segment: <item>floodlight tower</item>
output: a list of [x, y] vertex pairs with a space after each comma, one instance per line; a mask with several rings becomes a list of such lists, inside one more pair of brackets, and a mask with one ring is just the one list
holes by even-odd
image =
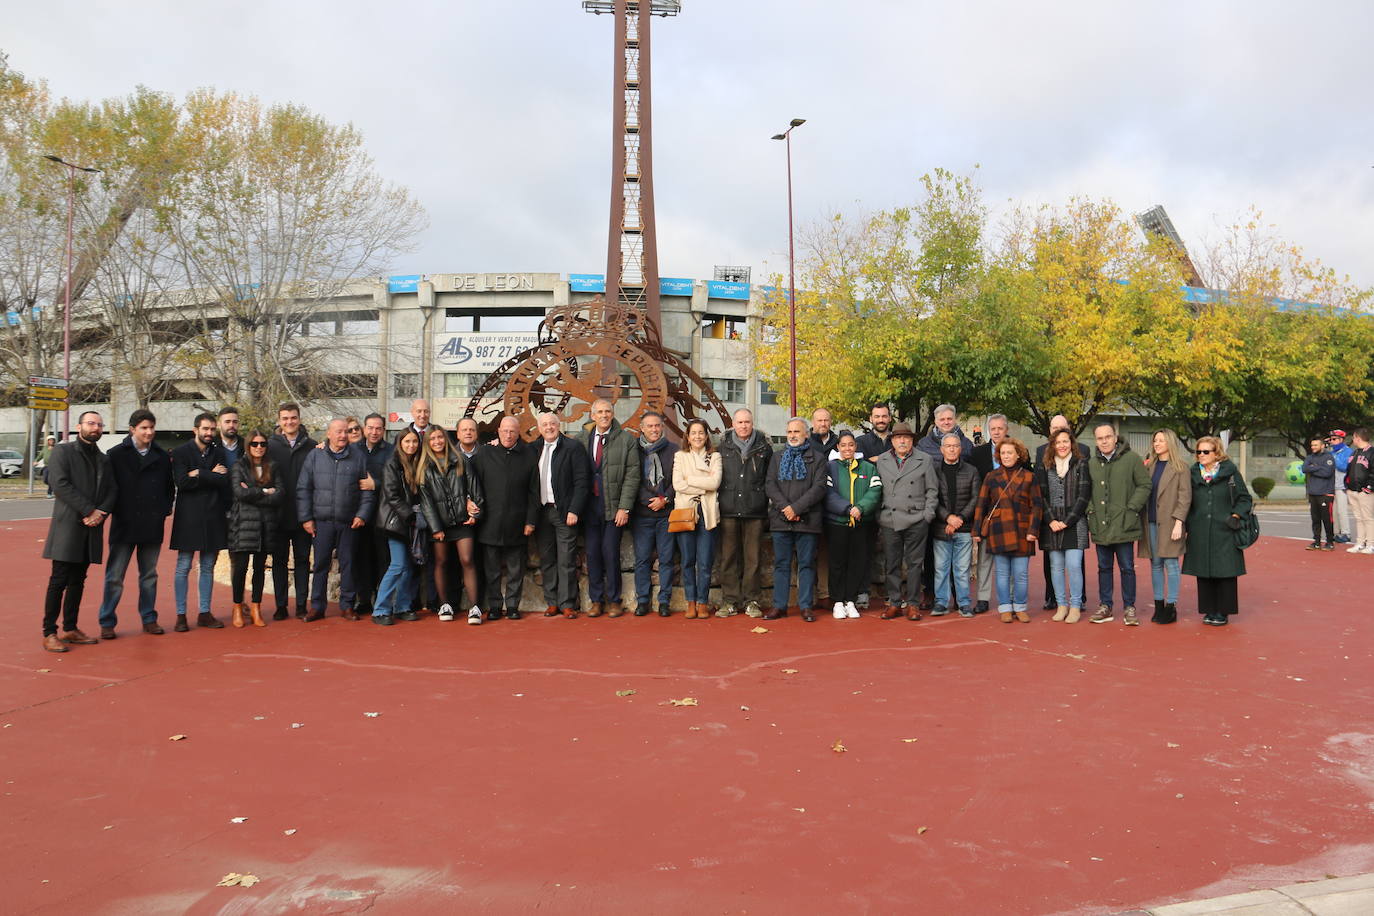
[[652, 168], [650, 19], [654, 16], [668, 17], [680, 14], [679, 0], [583, 0], [583, 10], [596, 14], [611, 13], [615, 20], [615, 86], [613, 100], [613, 150], [605, 299], [608, 305], [629, 308], [647, 317], [656, 329], [660, 323], [659, 288]]

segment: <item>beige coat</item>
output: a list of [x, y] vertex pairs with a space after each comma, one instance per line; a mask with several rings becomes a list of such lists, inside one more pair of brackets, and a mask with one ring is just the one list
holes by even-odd
[[675, 455], [672, 475], [675, 498], [674, 508], [689, 508], [699, 500], [701, 515], [707, 530], [712, 530], [718, 525], [720, 517], [718, 495], [722, 479], [722, 461], [719, 453], [695, 452], [684, 448]]
[[[1143, 535], [1139, 541], [1138, 553], [1142, 557], [1179, 558], [1184, 552], [1187, 540], [1186, 530], [1183, 538], [1177, 541], [1171, 539], [1174, 520], [1186, 521], [1192, 501], [1192, 489], [1188, 466], [1176, 466], [1180, 462], [1170, 462], [1160, 479], [1157, 500], [1157, 544], [1149, 544], [1148, 503], [1141, 513]], [[1153, 467], [1146, 469], [1152, 475]]]

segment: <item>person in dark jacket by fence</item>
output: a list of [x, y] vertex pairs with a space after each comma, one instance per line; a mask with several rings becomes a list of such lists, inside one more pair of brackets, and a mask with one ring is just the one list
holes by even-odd
[[1056, 611], [1052, 619], [1072, 624], [1080, 619], [1084, 601], [1083, 555], [1089, 545], [1086, 511], [1092, 495], [1092, 480], [1086, 463], [1082, 458], [1069, 429], [1055, 429], [1035, 470], [1035, 479], [1045, 507], [1040, 534], [1040, 546], [1050, 558], [1050, 577], [1056, 601]]
[[296, 617], [302, 620], [306, 619], [312, 539], [297, 519], [296, 504], [297, 481], [306, 458], [314, 452], [318, 443], [302, 429], [299, 405], [289, 402], [278, 407], [278, 425], [281, 430], [269, 439], [268, 451], [277, 472], [282, 498], [278, 514], [280, 537], [272, 559], [275, 605], [274, 620], [284, 620], [288, 617], [289, 585], [293, 579], [296, 598]]
[[[267, 454], [268, 436], [259, 430], [248, 434], [244, 455], [230, 470], [231, 507], [229, 517], [228, 547], [230, 552], [233, 611], [232, 624], [236, 627], [244, 626], [246, 613], [255, 627], [265, 627], [261, 612], [267, 562], [279, 536], [277, 517], [282, 495], [274, 466]], [[245, 608], [245, 585], [251, 559], [252, 577], [250, 599]]]
[[[673, 478], [674, 459], [680, 449], [665, 436], [665, 417], [656, 411], [645, 412], [640, 423], [641, 435], [638, 446], [641, 465], [639, 490], [631, 520], [634, 550], [635, 616], [646, 616], [650, 611], [652, 595], [651, 572], [656, 555], [658, 566], [658, 614], [665, 617], [670, 615], [669, 606], [674, 577], [675, 537], [668, 529], [669, 516], [675, 501]], [[717, 615], [726, 616], [723, 608]]]
[[975, 615], [969, 590], [972, 543], [972, 519], [976, 506], [981, 479], [977, 469], [962, 457], [962, 443], [956, 435], [947, 434], [941, 444], [942, 461], [935, 468], [938, 492], [936, 512], [930, 527], [934, 548], [936, 601], [933, 613], [943, 611], [949, 604], [952, 572], [954, 597], [960, 615], [967, 618]]
[[751, 617], [762, 617], [764, 612], [760, 604], [762, 592], [760, 554], [768, 511], [768, 503], [764, 485], [773, 451], [766, 435], [754, 428], [752, 412], [744, 408], [734, 411], [731, 430], [723, 435], [718, 449], [722, 466], [722, 482], [718, 497], [720, 513], [719, 571], [722, 603], [718, 616], [731, 616], [741, 610]]
[[117, 622], [116, 610], [123, 593], [125, 575], [131, 560], [136, 554], [139, 574], [138, 610], [145, 634], [160, 635], [164, 632], [157, 619], [156, 596], [158, 579], [157, 566], [166, 529], [166, 518], [172, 513], [175, 491], [170, 454], [155, 443], [156, 419], [151, 411], [141, 407], [130, 415], [128, 437], [107, 452], [118, 493], [111, 520], [103, 597], [99, 614], [101, 639], [114, 639]]
[[[53, 562], [45, 599], [43, 623], [44, 648], [51, 652], [65, 653], [70, 645], [89, 645], [99, 642], [80, 631], [78, 624], [79, 609], [89, 564], [101, 562], [103, 526], [117, 501], [117, 487], [108, 458], [97, 446], [104, 427], [102, 415], [94, 411], [85, 411], [78, 418], [77, 437], [53, 447], [47, 463], [48, 481], [54, 493], [55, 504], [42, 556]], [[59, 611], [62, 617], [62, 631], [57, 628]]]
[[295, 493], [296, 514], [303, 528], [313, 539], [313, 555], [309, 621], [317, 621], [325, 616], [328, 577], [333, 556], [337, 553], [340, 577], [340, 611], [345, 620], [358, 620], [354, 605], [356, 595], [352, 565], [354, 540], [349, 533], [362, 527], [371, 516], [375, 505], [375, 490], [363, 490], [360, 485], [367, 473], [365, 456], [347, 441], [347, 422], [336, 417], [328, 424], [326, 447], [310, 451], [302, 466]]
[[187, 619], [189, 576], [193, 561], [199, 553], [199, 573], [198, 590], [199, 612], [197, 623], [198, 627], [222, 628], [223, 624], [210, 612], [215, 566], [220, 551], [227, 547], [227, 514], [230, 502], [228, 468], [216, 431], [216, 416], [205, 411], [194, 419], [194, 439], [171, 452], [177, 493], [169, 546], [178, 551], [175, 570], [176, 632], [185, 632], [189, 629]]
[[508, 415], [499, 422], [496, 444], [484, 444], [477, 449], [473, 462], [486, 499], [486, 505], [477, 525], [477, 539], [482, 551], [482, 567], [486, 580], [485, 596], [488, 620], [521, 618], [520, 606], [528, 557], [528, 540], [537, 525], [538, 503], [535, 452], [521, 440], [519, 420]]
[[477, 571], [475, 561], [475, 530], [485, 502], [480, 479], [470, 463], [465, 461], [443, 428], [434, 424], [426, 433], [417, 478], [421, 510], [433, 545], [434, 571], [441, 602], [438, 615], [441, 621], [451, 621], [455, 615], [454, 605], [459, 603], [454, 566], [460, 566], [463, 586], [471, 603], [466, 615], [469, 624], [480, 625], [483, 616], [478, 601]]
[[773, 620], [786, 616], [795, 556], [798, 604], [804, 621], [814, 622], [817, 543], [823, 520], [827, 460], [810, 438], [806, 421], [795, 416], [786, 424], [787, 447], [772, 456], [765, 482], [765, 489], [770, 504], [769, 521], [774, 549], [773, 607], [764, 615], [764, 619]]

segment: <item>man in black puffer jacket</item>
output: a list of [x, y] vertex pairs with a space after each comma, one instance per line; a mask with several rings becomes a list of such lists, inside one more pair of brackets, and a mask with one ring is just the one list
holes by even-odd
[[367, 475], [367, 457], [348, 442], [346, 421], [340, 417], [329, 422], [326, 448], [310, 450], [302, 466], [295, 493], [296, 512], [303, 528], [313, 539], [313, 557], [309, 621], [321, 620], [325, 614], [328, 575], [333, 555], [337, 552], [340, 575], [340, 607], [343, 618], [350, 620], [360, 619], [354, 610], [355, 591], [352, 565], [354, 538], [350, 536], [351, 529], [363, 528], [375, 505], [376, 490], [362, 490], [360, 484]]
[[720, 576], [723, 604], [717, 616], [729, 616], [742, 610], [751, 617], [763, 617], [761, 606], [760, 551], [764, 535], [768, 506], [764, 485], [773, 451], [766, 435], [753, 427], [753, 413], [744, 407], [734, 412], [731, 430], [723, 435], [719, 447], [722, 465], [722, 481], [718, 496], [720, 515]]

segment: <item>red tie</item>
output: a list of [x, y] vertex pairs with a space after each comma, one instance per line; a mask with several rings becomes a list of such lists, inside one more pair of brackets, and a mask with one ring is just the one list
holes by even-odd
[[594, 462], [599, 469], [602, 466], [603, 454], [603, 444], [604, 436], [598, 434], [596, 437], [594, 453]]

